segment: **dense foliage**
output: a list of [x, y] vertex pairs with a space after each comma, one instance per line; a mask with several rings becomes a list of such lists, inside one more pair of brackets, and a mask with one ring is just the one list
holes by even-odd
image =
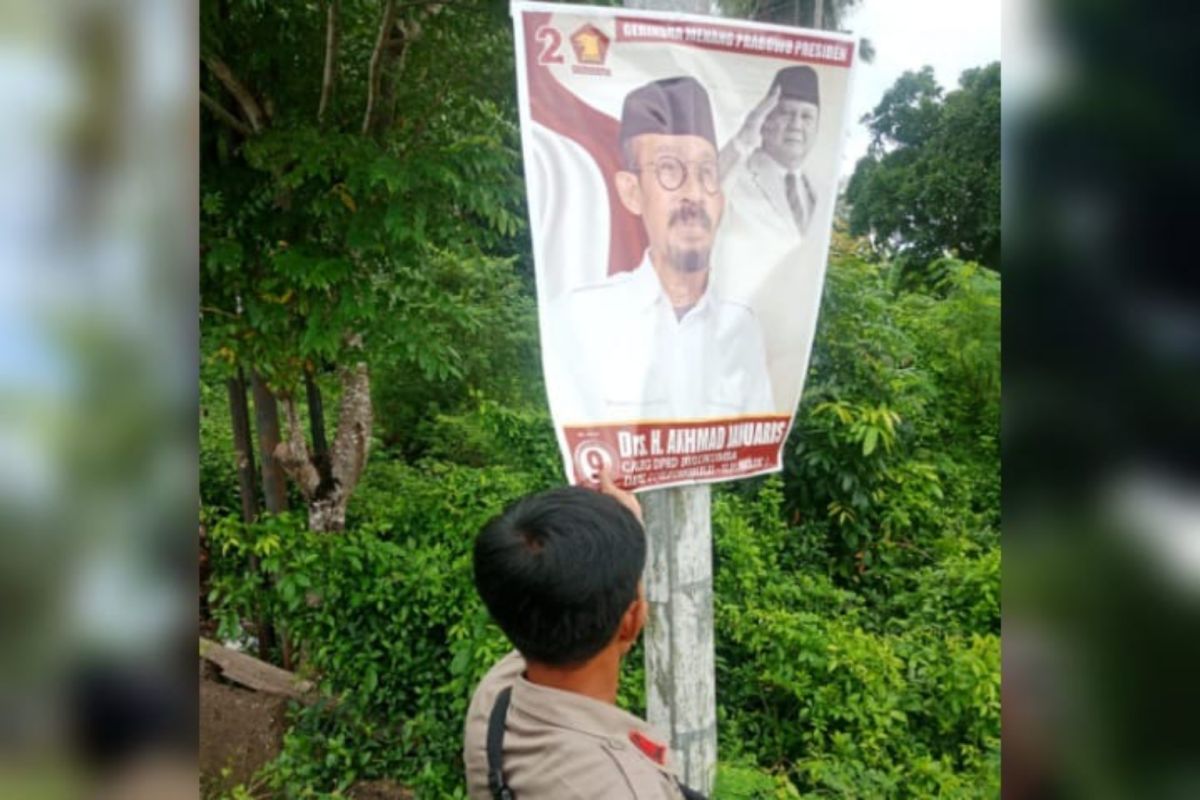
[[944, 95], [930, 68], [904, 73], [864, 119], [874, 136], [869, 152], [859, 162], [847, 188], [851, 232], [869, 235], [886, 256], [902, 259], [919, 274], [944, 254], [978, 262], [992, 269], [1000, 269], [1000, 91], [1001, 71], [999, 61], [984, 67], [964, 71], [959, 88]]
[[[721, 798], [814, 796], [822, 792], [856, 797], [996, 796], [998, 776], [999, 695], [998, 410], [998, 281], [992, 272], [954, 263], [945, 297], [891, 292], [886, 266], [865, 261], [842, 238], [830, 274], [810, 385], [789, 446], [789, 467], [782, 477], [727, 486], [714, 494]], [[545, 411], [536, 405], [512, 408], [478, 396], [462, 396], [459, 409], [412, 433], [415, 461], [392, 451], [378, 451], [352, 504], [346, 534], [313, 534], [293, 515], [247, 526], [221, 509], [236, 508], [236, 486], [221, 429], [221, 394], [208, 402], [202, 461], [215, 569], [212, 597], [224, 637], [241, 638], [253, 606], [264, 601], [304, 650], [303, 666], [337, 702], [299, 711], [284, 754], [265, 779], [285, 795], [321, 794], [366, 777], [396, 777], [426, 797], [460, 796], [461, 722], [473, 684], [507, 647], [484, 613], [470, 583], [469, 543], [482, 522], [516, 495], [558, 483], [560, 468]], [[635, 652], [623, 684], [623, 700], [636, 711], [642, 704], [642, 671]], [[275, 581], [268, 592], [249, 569], [252, 553]]]
[[[490, 4], [459, 3], [422, 19], [393, 91], [397, 112], [367, 137], [355, 133], [376, 5], [345, 0], [341, 86], [320, 125], [312, 115], [320, 88], [321, 8], [256, 3], [211, 3], [208, 48], [263, 85], [277, 86], [270, 129], [242, 138], [207, 115], [203, 185], [205, 249], [201, 454], [202, 517], [211, 567], [208, 606], [223, 640], [247, 643], [256, 635], [256, 619], [271, 619], [294, 648], [295, 667], [318, 683], [326, 700], [294, 710], [282, 755], [241, 795], [299, 797], [344, 793], [357, 780], [391, 777], [426, 798], [465, 797], [460, 757], [462, 721], [473, 685], [508, 647], [472, 590], [469, 555], [472, 538], [484, 520], [520, 494], [561, 483], [561, 468], [540, 383], [534, 311], [511, 98], [510, 43]], [[999, 557], [998, 529], [999, 280], [995, 272], [949, 258], [935, 261], [936, 280], [909, 283], [866, 242], [837, 232], [811, 370], [781, 476], [722, 486], [713, 493], [721, 798], [997, 796], [999, 775]], [[314, 533], [297, 511], [243, 520], [226, 379], [234, 365], [254, 366], [284, 390], [311, 361], [330, 416], [341, 387], [321, 366], [347, 359], [347, 330], [361, 333], [372, 372], [373, 446], [339, 533]], [[641, 656], [635, 649], [622, 682], [621, 702], [637, 713], [645, 704]]]
[[[522, 223], [511, 78], [493, 73], [498, 65], [511, 70], [510, 59], [494, 60], [509, 41], [491, 4], [436, 10], [400, 3], [388, 35], [394, 43], [373, 53], [380, 22], [379, 3], [350, 0], [338, 4], [339, 48], [328, 53], [323, 42], [327, 17], [317, 6], [210, 0], [204, 4], [204, 88], [231, 114], [236, 98], [217, 77], [236, 69], [236, 82], [256, 94], [262, 121], [248, 136], [214, 117], [202, 140], [203, 302], [206, 343], [219, 364], [250, 363], [282, 390], [291, 387], [304, 363], [336, 364], [365, 345], [371, 362], [447, 381], [479, 368], [472, 360], [479, 331], [504, 331], [485, 315], [520, 304], [504, 281]], [[325, 112], [317, 115], [326, 60], [338, 67]], [[373, 78], [366, 66], [371, 59], [401, 61], [389, 75]], [[498, 301], [490, 305], [464, 301], [463, 294], [488, 293]], [[380, 95], [370, 116], [369, 92]]]

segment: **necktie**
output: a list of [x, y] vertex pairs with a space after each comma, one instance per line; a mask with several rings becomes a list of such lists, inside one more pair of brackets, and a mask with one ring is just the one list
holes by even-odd
[[806, 215], [806, 211], [800, 197], [795, 174], [790, 172], [786, 174], [785, 181], [786, 198], [792, 213], [794, 221], [798, 230], [802, 233], [805, 229]]

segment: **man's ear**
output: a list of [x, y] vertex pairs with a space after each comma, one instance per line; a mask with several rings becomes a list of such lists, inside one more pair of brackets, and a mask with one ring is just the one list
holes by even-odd
[[642, 212], [642, 195], [638, 175], [627, 171], [619, 171], [613, 176], [618, 195], [625, 208], [631, 213], [640, 216]]
[[633, 601], [627, 609], [621, 620], [618, 630], [618, 640], [625, 646], [621, 649], [627, 651], [634, 643], [645, 625], [648, 614], [648, 603], [640, 594]]

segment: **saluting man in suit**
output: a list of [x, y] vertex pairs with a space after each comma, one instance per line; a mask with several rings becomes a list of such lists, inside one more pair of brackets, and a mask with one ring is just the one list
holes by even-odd
[[742, 215], [771, 223], [778, 233], [795, 238], [804, 236], [815, 213], [819, 197], [802, 167], [817, 138], [820, 115], [819, 81], [815, 70], [807, 65], [783, 68], [776, 74], [766, 97], [748, 116], [741, 130], [721, 151], [720, 162], [723, 185], [731, 207]]
[[806, 372], [820, 293], [821, 255], [812, 242], [822, 238], [833, 198], [825, 176], [828, 165], [814, 162], [820, 131], [820, 98], [818, 73], [812, 66], [794, 65], [777, 71], [762, 100], [748, 113], [737, 134], [720, 149], [719, 166], [726, 203], [726, 217], [713, 248], [713, 263], [737, 266], [715, 274], [716, 288], [725, 299], [753, 307], [763, 328], [776, 408], [790, 409], [796, 401], [797, 384]]

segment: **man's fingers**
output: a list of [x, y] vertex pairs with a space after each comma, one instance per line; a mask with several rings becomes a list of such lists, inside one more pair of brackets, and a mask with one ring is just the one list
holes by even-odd
[[780, 86], [776, 85], [770, 90], [765, 98], [748, 114], [740, 135], [744, 147], [757, 147], [760, 140], [761, 128], [767, 117], [774, 109], [778, 103], [781, 92]]
[[603, 464], [599, 471], [599, 476], [601, 491], [607, 494], [613, 494], [617, 489], [613, 481], [609, 467]]
[[609, 467], [605, 465], [599, 470], [600, 488], [601, 493], [611, 496], [631, 511], [640, 522], [643, 520], [640, 504], [633, 494], [618, 487], [613, 480]]

